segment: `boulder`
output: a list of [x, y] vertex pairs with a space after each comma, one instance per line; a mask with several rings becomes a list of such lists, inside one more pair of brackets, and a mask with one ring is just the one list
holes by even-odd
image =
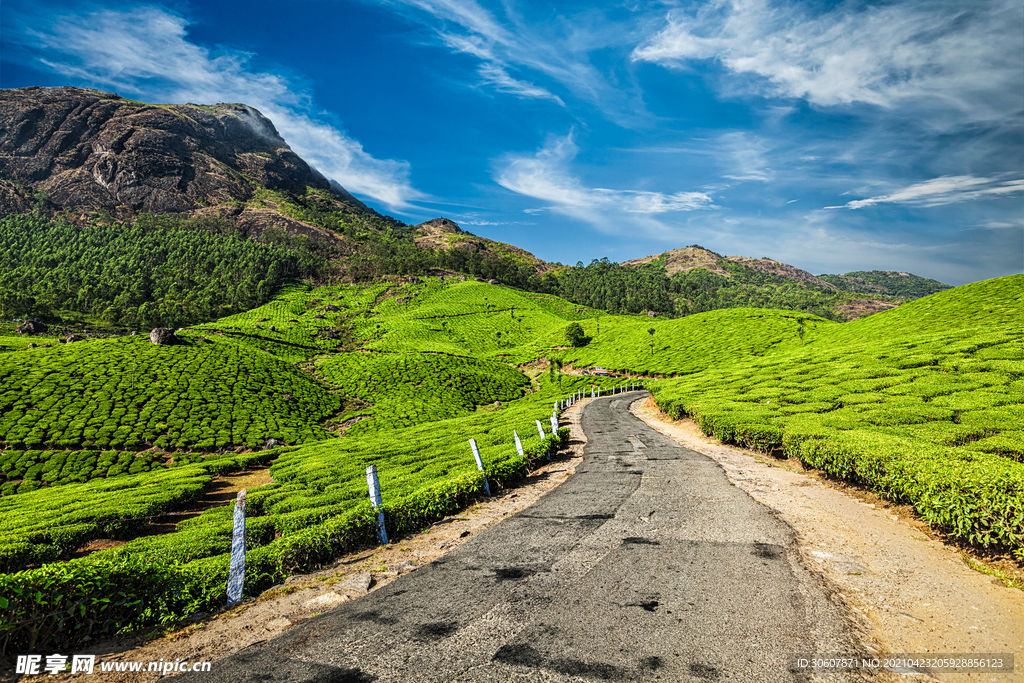
[[370, 573], [359, 573], [347, 579], [339, 584], [339, 588], [349, 591], [364, 593], [368, 592], [372, 582], [372, 577]]
[[24, 324], [17, 326], [16, 330], [19, 334], [26, 335], [31, 335], [45, 333], [48, 329], [46, 325], [35, 319], [28, 319]]
[[87, 339], [83, 336], [78, 334], [70, 334], [65, 338], [64, 343], [68, 343], [80, 341]]
[[329, 592], [307, 601], [302, 605], [307, 609], [318, 611], [326, 611], [351, 600], [347, 595], [342, 595], [336, 592]]
[[270, 631], [280, 631], [288, 628], [294, 624], [288, 617], [281, 616], [267, 622], [266, 629]]
[[265, 440], [260, 450], [269, 450], [278, 446], [284, 445], [282, 441], [272, 438]]
[[173, 330], [166, 328], [154, 328], [150, 334], [150, 340], [153, 344], [162, 345], [172, 345], [178, 343], [178, 339]]

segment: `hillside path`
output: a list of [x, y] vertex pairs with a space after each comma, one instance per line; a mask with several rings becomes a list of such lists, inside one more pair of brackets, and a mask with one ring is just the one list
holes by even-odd
[[[822, 582], [801, 566], [792, 530], [769, 510], [732, 485], [715, 461], [685, 448], [646, 425], [628, 411], [629, 403], [645, 394], [635, 392], [586, 402], [581, 419], [588, 441], [577, 473], [528, 508], [481, 532], [448, 554], [371, 593], [292, 628], [280, 636], [213, 663], [213, 672], [192, 675], [196, 681], [290, 680], [331, 682], [614, 681], [795, 681], [811, 679], [787, 670], [789, 654], [861, 651]], [[827, 680], [864, 680], [851, 675]]]

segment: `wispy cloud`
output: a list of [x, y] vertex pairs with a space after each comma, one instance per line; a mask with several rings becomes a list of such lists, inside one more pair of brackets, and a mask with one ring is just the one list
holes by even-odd
[[239, 50], [213, 49], [191, 43], [187, 36], [188, 19], [163, 7], [145, 6], [123, 11], [106, 9], [47, 17], [35, 15], [32, 29], [25, 29], [22, 40], [47, 54], [39, 63], [74, 80], [153, 100], [208, 103], [236, 101], [249, 104], [271, 119], [291, 148], [317, 169], [355, 194], [371, 197], [394, 209], [402, 209], [425, 196], [410, 184], [408, 162], [373, 157], [356, 141], [313, 109], [312, 95], [282, 75], [250, 69], [251, 54]]
[[[530, 24], [505, 3], [503, 16], [489, 10], [472, 0], [380, 0], [388, 5], [404, 7], [414, 11], [405, 13], [409, 18], [433, 30], [440, 41], [453, 52], [468, 54], [480, 60], [477, 70], [479, 84], [493, 87], [497, 91], [528, 99], [546, 100], [565, 106], [564, 100], [550, 88], [561, 89], [605, 109], [616, 106], [624, 99], [623, 91], [610, 82], [607, 76], [589, 62], [589, 51], [624, 44], [632, 31], [621, 26], [608, 31], [610, 24], [603, 22], [595, 33], [589, 32], [585, 21], [561, 16], [553, 18], [547, 13], [545, 22]], [[510, 74], [532, 75], [531, 79], [517, 77]]]
[[717, 60], [731, 73], [761, 77], [756, 86], [769, 94], [803, 98], [814, 104], [830, 106], [859, 102], [885, 107], [928, 100], [935, 106], [957, 110], [964, 120], [1000, 119], [1020, 111], [1020, 92], [1022, 15], [1019, 0], [981, 0], [967, 4], [948, 0], [922, 0], [884, 4], [844, 3], [820, 13], [795, 3], [773, 5], [767, 0], [717, 0], [699, 6], [695, 14], [674, 10], [667, 15], [666, 25], [633, 51], [632, 59], [681, 68], [697, 60]]
[[547, 210], [571, 216], [606, 231], [615, 232], [639, 228], [654, 234], [666, 232], [670, 229], [652, 217], [659, 214], [717, 208], [709, 194], [702, 192], [679, 192], [671, 193], [586, 187], [567, 167], [579, 150], [571, 133], [565, 136], [553, 138], [535, 154], [509, 157], [496, 176], [496, 181], [504, 187], [516, 193], [550, 202], [550, 206], [526, 210], [534, 214]]
[[765, 155], [768, 150], [768, 146], [764, 140], [744, 132], [731, 132], [721, 136], [719, 140], [719, 146], [727, 159], [731, 160], [734, 173], [722, 176], [734, 180], [768, 181], [772, 179], [773, 174], [765, 159]]
[[1024, 191], [1024, 179], [990, 178], [982, 178], [965, 175], [963, 176], [945, 176], [914, 184], [887, 194], [849, 202], [845, 205], [824, 207], [828, 209], [858, 209], [886, 203], [901, 204], [922, 207], [933, 207], [962, 202], [983, 199], [992, 199], [1006, 196]]
[[489, 61], [479, 66], [478, 71], [483, 82], [492, 86], [498, 91], [515, 95], [523, 98], [548, 99], [564, 106], [564, 102], [557, 96], [545, 89], [524, 81], [516, 79], [509, 75], [505, 68]]

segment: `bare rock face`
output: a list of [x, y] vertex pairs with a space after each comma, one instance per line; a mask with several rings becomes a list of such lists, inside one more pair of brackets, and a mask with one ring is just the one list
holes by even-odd
[[162, 345], [170, 345], [177, 344], [179, 341], [173, 330], [166, 328], [154, 328], [150, 334], [150, 340], [153, 344]]
[[23, 324], [16, 327], [17, 332], [22, 335], [32, 335], [45, 333], [48, 329], [46, 325], [39, 321], [34, 319], [29, 319]]
[[307, 186], [331, 191], [331, 184], [290, 149], [270, 121], [245, 104], [187, 105], [149, 105], [99, 91], [67, 87], [57, 88], [29, 88], [0, 90], [0, 167], [8, 180], [0, 181], [0, 214], [22, 213], [36, 202], [17, 183], [45, 192], [51, 208], [164, 213], [193, 211], [209, 205], [250, 200], [255, 186], [302, 193]]

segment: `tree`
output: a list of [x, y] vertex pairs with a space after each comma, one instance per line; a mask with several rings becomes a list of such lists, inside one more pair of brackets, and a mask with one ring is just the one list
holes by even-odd
[[561, 371], [563, 364], [561, 358], [553, 357], [549, 359], [549, 374], [553, 382], [557, 376], [558, 385], [561, 391]]
[[584, 331], [581, 325], [577, 322], [573, 322], [568, 325], [565, 332], [566, 339], [569, 345], [573, 347], [580, 347], [584, 345], [585, 339]]
[[656, 330], [652, 327], [647, 329], [647, 331], [650, 336], [650, 346], [651, 354], [653, 357], [654, 345], [654, 337]]

